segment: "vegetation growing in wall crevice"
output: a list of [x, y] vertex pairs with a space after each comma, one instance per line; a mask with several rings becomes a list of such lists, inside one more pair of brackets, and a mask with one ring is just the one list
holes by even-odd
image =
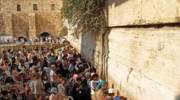
[[66, 18], [70, 24], [75, 25], [77, 25], [76, 29], [79, 30], [81, 30], [81, 32], [89, 32], [98, 33], [105, 30], [106, 28], [106, 23], [105, 10], [106, 0], [63, 0], [62, 14], [64, 18]]

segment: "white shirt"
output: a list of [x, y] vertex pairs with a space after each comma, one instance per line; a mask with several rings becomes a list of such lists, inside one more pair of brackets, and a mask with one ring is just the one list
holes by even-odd
[[53, 82], [54, 81], [53, 77], [55, 74], [56, 73], [52, 70], [50, 70], [50, 81]]

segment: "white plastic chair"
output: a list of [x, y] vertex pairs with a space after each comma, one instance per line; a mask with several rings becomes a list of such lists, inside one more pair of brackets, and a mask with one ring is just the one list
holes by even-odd
[[63, 99], [68, 100], [72, 100], [74, 99], [70, 96], [67, 96]]

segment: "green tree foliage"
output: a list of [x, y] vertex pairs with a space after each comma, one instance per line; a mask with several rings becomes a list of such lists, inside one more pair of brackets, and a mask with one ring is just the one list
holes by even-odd
[[74, 25], [77, 25], [77, 27], [79, 30], [80, 28], [82, 32], [99, 32], [105, 29], [106, 25], [104, 10], [105, 6], [105, 1], [107, 0], [63, 0], [62, 15], [63, 13], [64, 18], [68, 19], [68, 22]]

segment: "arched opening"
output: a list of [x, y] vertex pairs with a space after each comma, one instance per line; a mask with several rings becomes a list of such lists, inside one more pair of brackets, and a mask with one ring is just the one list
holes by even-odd
[[51, 35], [47, 32], [44, 32], [40, 34], [40, 38], [41, 38], [43, 42], [47, 40], [46, 39]]
[[28, 40], [24, 37], [18, 37], [18, 41], [20, 42], [24, 42], [23, 43], [27, 41]]

